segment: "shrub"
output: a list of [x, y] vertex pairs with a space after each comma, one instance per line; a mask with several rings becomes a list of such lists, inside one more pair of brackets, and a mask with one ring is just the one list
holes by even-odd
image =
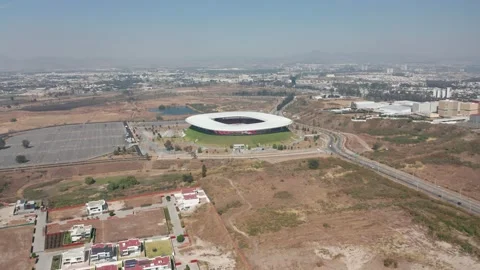
[[206, 177], [207, 173], [207, 169], [204, 163], [202, 166], [202, 177]]
[[382, 146], [382, 144], [378, 142], [375, 142], [372, 148], [374, 151], [378, 151]]
[[202, 153], [202, 148], [200, 146], [197, 151], [198, 153]]
[[308, 168], [311, 169], [318, 169], [319, 167], [319, 161], [316, 159], [309, 159], [308, 162]]
[[385, 258], [383, 262], [385, 267], [390, 267], [397, 268], [398, 266], [398, 265], [397, 261], [391, 258]]
[[115, 212], [112, 210], [110, 211], [109, 212], [109, 216], [115, 216]]
[[87, 185], [91, 185], [95, 183], [95, 181], [93, 177], [87, 177], [85, 178], [85, 182]]
[[189, 174], [184, 174], [182, 175], [182, 179], [184, 182], [191, 183], [194, 181], [192, 174], [191, 173]]
[[185, 239], [184, 235], [178, 235], [176, 238], [177, 242], [181, 243], [185, 241]]
[[17, 155], [16, 158], [16, 162], [19, 163], [25, 163], [29, 161], [27, 159], [26, 156], [22, 155]]
[[10, 122], [16, 122], [18, 120], [16, 118], [12, 118], [11, 117]]
[[23, 141], [22, 139], [22, 146], [25, 148], [29, 148], [30, 146], [30, 142], [28, 140], [24, 139]]

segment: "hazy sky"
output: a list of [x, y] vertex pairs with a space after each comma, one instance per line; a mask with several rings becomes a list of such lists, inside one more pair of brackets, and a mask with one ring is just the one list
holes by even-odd
[[68, 1], [44, 1], [0, 0], [0, 55], [16, 58], [52, 56], [63, 57], [96, 57], [133, 58], [156, 57], [160, 58], [259, 57], [276, 57], [309, 52], [315, 50], [324, 52], [413, 53], [428, 53], [438, 55], [480, 55], [480, 1], [447, 0], [380, 0], [376, 1], [354, 0], [350, 1], [252, 0], [185, 1], [179, 0], [151, 1]]

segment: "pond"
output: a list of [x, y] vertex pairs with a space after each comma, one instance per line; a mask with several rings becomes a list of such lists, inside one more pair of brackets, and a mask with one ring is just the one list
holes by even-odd
[[154, 112], [159, 113], [163, 115], [186, 115], [197, 114], [198, 112], [186, 106], [177, 106], [173, 107], [168, 107], [164, 109], [166, 110], [159, 110], [158, 108], [154, 108], [148, 110], [151, 112]]

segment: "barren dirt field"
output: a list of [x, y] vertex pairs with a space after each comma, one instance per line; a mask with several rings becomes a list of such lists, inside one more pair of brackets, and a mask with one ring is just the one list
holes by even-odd
[[21, 227], [2, 229], [0, 229], [0, 255], [0, 265], [2, 265], [2, 269], [31, 269], [34, 264], [30, 259], [30, 250], [32, 243], [32, 238], [34, 226], [21, 226]]
[[47, 183], [50, 185], [63, 180], [76, 179], [82, 179], [89, 175], [104, 176], [112, 172], [125, 174], [132, 173], [136, 173], [143, 169], [145, 161], [121, 161], [110, 163], [111, 162], [92, 164], [76, 165], [57, 167], [51, 167], [43, 169], [26, 169], [12, 170], [0, 172], [0, 186], [4, 187], [0, 193], [0, 200], [9, 202], [13, 202], [18, 198], [24, 197], [24, 189], [33, 185], [38, 185], [42, 183]]
[[249, 269], [248, 262], [242, 257], [243, 253], [240, 249], [236, 249], [232, 237], [227, 230], [221, 219], [216, 212], [214, 206], [210, 204], [205, 204], [192, 215], [184, 218], [185, 224], [188, 230], [188, 234], [192, 242], [191, 246], [181, 250], [182, 254], [194, 258], [196, 254], [201, 254], [201, 258], [209, 263], [215, 269], [221, 266], [221, 269]]
[[[355, 114], [338, 115], [328, 112], [323, 112], [322, 109], [327, 108], [332, 101], [314, 101], [307, 99], [299, 98], [297, 102], [287, 108], [286, 116], [305, 124], [345, 132], [348, 140], [346, 144], [351, 150], [388, 165], [416, 175], [424, 179], [476, 199], [480, 201], [480, 148], [480, 134], [466, 128], [453, 125], [433, 125], [428, 123], [416, 122], [405, 120], [390, 120], [372, 119], [365, 122], [352, 122], [351, 118]], [[374, 145], [378, 148], [373, 151]]]
[[[309, 169], [309, 160], [299, 160], [273, 164], [257, 161], [234, 161], [224, 167], [229, 171], [219, 169], [211, 172], [200, 183], [215, 205], [228, 229], [254, 269], [384, 269], [384, 265], [396, 266], [401, 269], [480, 269], [480, 236], [477, 232], [480, 228], [480, 219], [458, 210], [454, 207], [435, 202], [424, 196], [381, 177], [370, 171], [334, 158], [320, 158], [318, 169]], [[472, 226], [473, 233], [467, 233], [461, 226]], [[451, 226], [455, 220], [459, 221], [458, 226]]]
[[[168, 92], [150, 92], [140, 93], [136, 96], [111, 95], [111, 94], [95, 97], [106, 101], [90, 106], [87, 102], [92, 98], [73, 98], [43, 101], [32, 104], [27, 104], [24, 108], [31, 105], [38, 106], [46, 105], [50, 106], [66, 104], [66, 108], [71, 105], [70, 110], [54, 110], [56, 107], [49, 107], [36, 111], [25, 111], [20, 107], [9, 110], [5, 110], [0, 113], [0, 134], [4, 133], [49, 126], [78, 123], [121, 121], [133, 121], [156, 120], [156, 113], [148, 110], [156, 109], [160, 105], [173, 106], [177, 105], [182, 106], [189, 104], [202, 104], [213, 105], [219, 111], [243, 110], [270, 111], [281, 97], [253, 97], [225, 96], [229, 92], [238, 91], [238, 88], [218, 87], [191, 89], [186, 88], [174, 89]], [[186, 116], [171, 116], [165, 115], [163, 119], [184, 119]], [[83, 106], [74, 105], [75, 103], [82, 100], [87, 100]], [[15, 122], [10, 121], [15, 118]]]
[[105, 220], [92, 219], [74, 220], [69, 221], [65, 224], [54, 223], [48, 224], [48, 234], [67, 230], [76, 224], [92, 225], [96, 230], [96, 234], [95, 243], [102, 243], [115, 242], [132, 238], [143, 238], [161, 235], [168, 235], [168, 231], [165, 220], [163, 208], [137, 212], [135, 214], [120, 218], [115, 216]]

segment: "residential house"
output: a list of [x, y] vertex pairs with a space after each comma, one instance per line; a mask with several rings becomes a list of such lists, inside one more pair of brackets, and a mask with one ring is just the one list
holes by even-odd
[[70, 266], [70, 265], [79, 264], [86, 262], [88, 257], [88, 253], [85, 252], [84, 248], [79, 248], [75, 249], [72, 249], [62, 253], [62, 260], [61, 264], [62, 268]]
[[197, 195], [197, 189], [195, 188], [188, 188], [186, 189], [182, 189], [182, 190], [181, 194], [174, 195], [176, 199], [177, 203], [177, 207], [178, 206], [180, 210], [187, 210], [199, 204], [200, 200]]
[[169, 256], [165, 256], [163, 257], [157, 257], [153, 259], [139, 259], [125, 260], [124, 263], [124, 269], [127, 270], [170, 270], [174, 269], [172, 267], [171, 260]]
[[36, 205], [35, 201], [17, 200], [14, 210], [14, 215], [20, 214], [24, 214], [34, 212]]
[[117, 261], [117, 256], [116, 249], [115, 245], [110, 243], [106, 244], [100, 243], [101, 244], [96, 244], [91, 247], [90, 257], [90, 261], [93, 262]]
[[95, 270], [118, 270], [119, 268], [117, 264], [108, 264], [110, 265], [97, 266], [96, 265]]
[[120, 241], [118, 244], [119, 252], [121, 256], [128, 256], [136, 254], [140, 254], [142, 250], [142, 245], [140, 240], [138, 239], [131, 239], [124, 241]]
[[77, 225], [73, 225], [71, 229], [69, 230], [72, 242], [76, 242], [80, 240], [85, 238], [89, 238], [91, 235], [92, 230], [92, 226], [90, 225], [85, 226], [84, 224], [79, 224]]
[[108, 206], [105, 200], [100, 200], [96, 201], [91, 201], [87, 203], [86, 204], [87, 215], [101, 214], [103, 212], [108, 210]]

